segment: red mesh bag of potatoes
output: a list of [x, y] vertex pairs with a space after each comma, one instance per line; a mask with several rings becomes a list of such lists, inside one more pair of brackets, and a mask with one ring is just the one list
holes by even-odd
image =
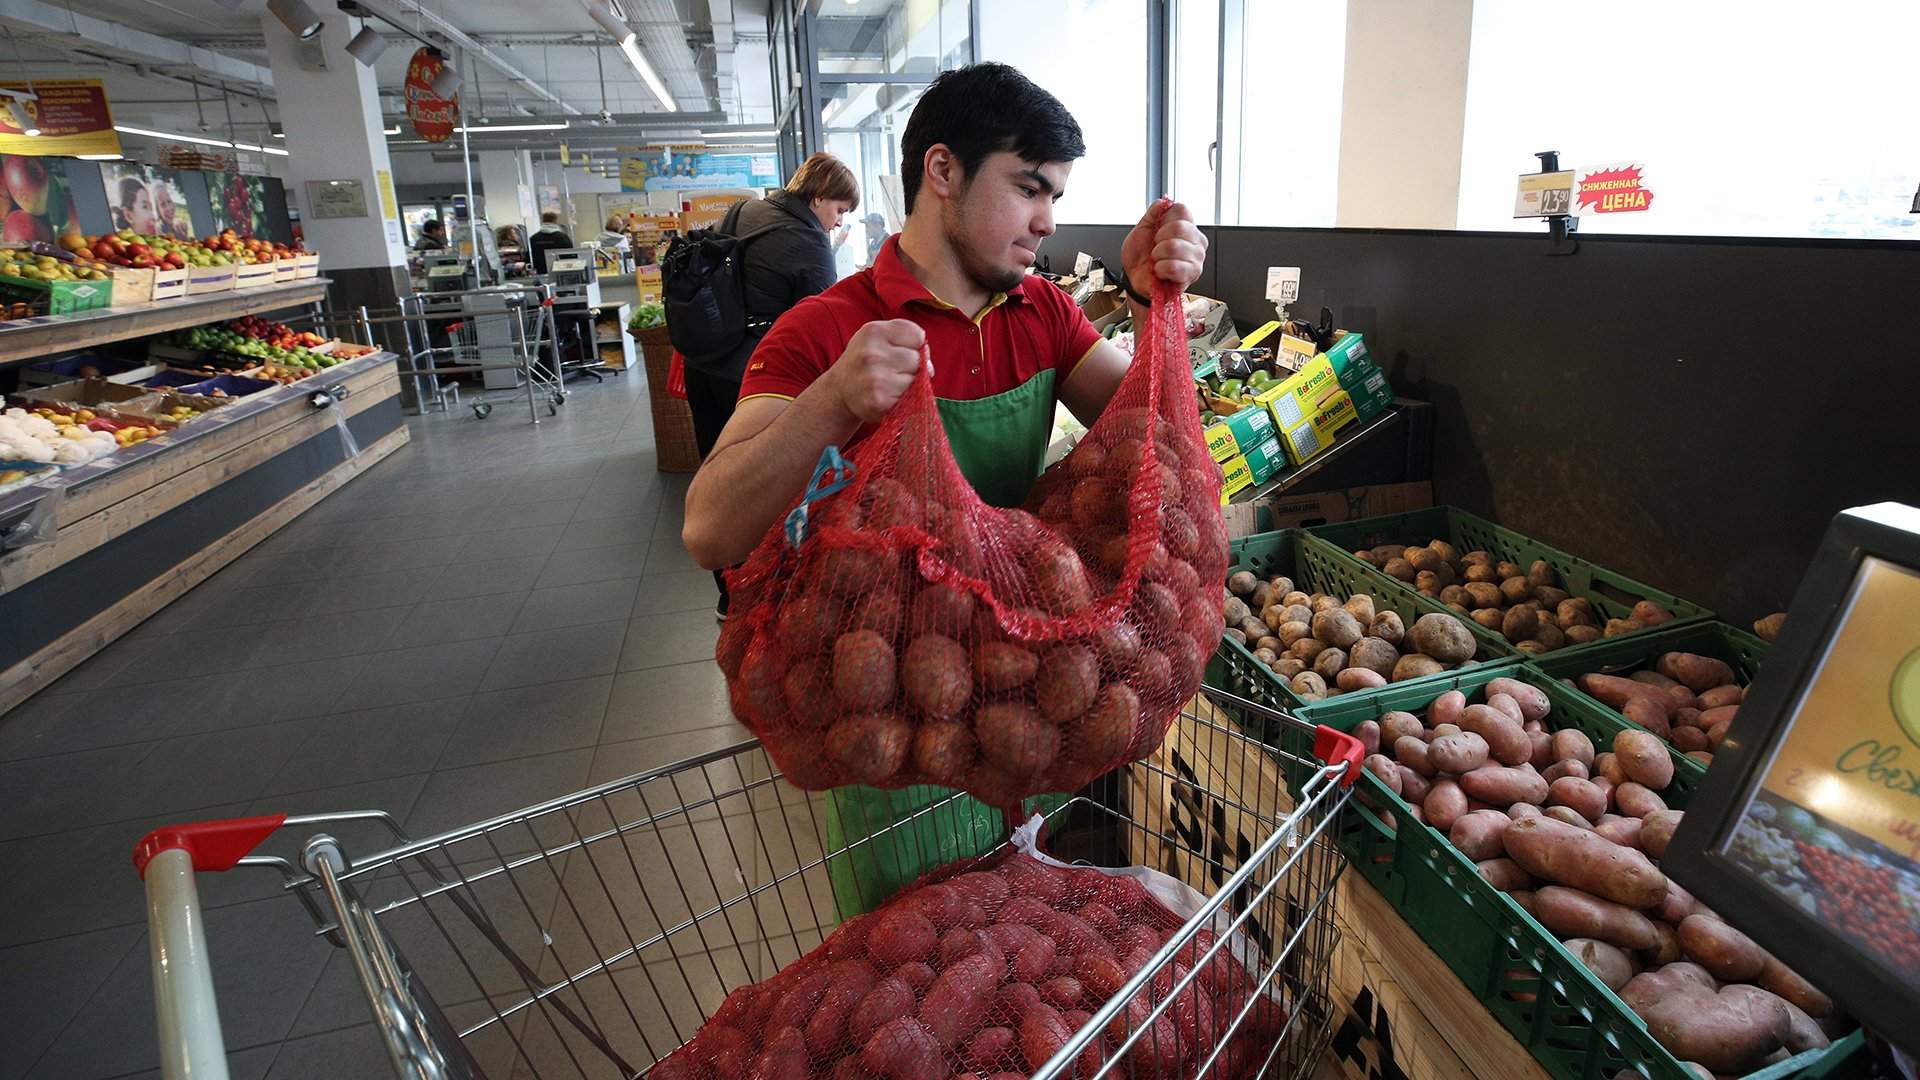
[[1096, 1030], [1060, 1075], [1093, 1076], [1110, 1060], [1109, 1076], [1193, 1077], [1211, 1059], [1208, 1077], [1254, 1077], [1285, 1028], [1285, 1007], [1257, 986], [1238, 956], [1244, 939], [1200, 929], [1157, 966], [1153, 958], [1186, 921], [1164, 900], [1197, 893], [1152, 870], [1069, 867], [1019, 851], [1004, 851], [935, 870], [875, 911], [844, 922], [822, 945], [763, 982], [733, 990], [691, 1040], [648, 1071], [649, 1080], [732, 1080], [736, 1078], [902, 1080], [1029, 1077], [1069, 1044], [1137, 972], [1152, 975]]
[[1219, 474], [1207, 451], [1195, 409], [1178, 291], [1156, 295], [1144, 343], [1107, 408], [1075, 448], [1038, 478], [1022, 508], [997, 508], [981, 502], [951, 455], [927, 374], [843, 461], [830, 449], [809, 490], [728, 581], [734, 605], [716, 646], [734, 712], [762, 741], [791, 783], [813, 790], [857, 783], [886, 788], [928, 783], [961, 789], [1002, 808], [1035, 793], [1070, 790], [1157, 747], [1180, 707], [1199, 687], [1205, 661], [1218, 641], [1227, 543], [1219, 505]]

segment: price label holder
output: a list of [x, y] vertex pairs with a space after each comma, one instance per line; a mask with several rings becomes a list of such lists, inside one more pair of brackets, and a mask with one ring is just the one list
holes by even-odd
[[1833, 520], [1795, 596], [1778, 640], [1748, 691], [1724, 742], [1662, 860], [1662, 870], [1908, 1055], [1920, 1050], [1920, 871], [1920, 509], [1894, 502], [1846, 510]]

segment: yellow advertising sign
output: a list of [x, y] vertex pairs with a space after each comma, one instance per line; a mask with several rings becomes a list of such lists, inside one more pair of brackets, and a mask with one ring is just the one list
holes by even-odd
[[1765, 790], [1912, 858], [1920, 858], [1920, 620], [1920, 573], [1876, 558], [1865, 558], [1840, 623], [1815, 676], [1793, 714], [1792, 723], [1761, 785]]
[[43, 156], [116, 155], [122, 152], [102, 80], [93, 79], [78, 80], [35, 80], [30, 87], [26, 82], [0, 82], [0, 89], [35, 94], [32, 100], [20, 100], [41, 134], [26, 136], [6, 110], [0, 110], [0, 154]]
[[395, 187], [390, 170], [376, 170], [376, 176], [382, 215], [389, 220], [398, 219], [399, 213]]

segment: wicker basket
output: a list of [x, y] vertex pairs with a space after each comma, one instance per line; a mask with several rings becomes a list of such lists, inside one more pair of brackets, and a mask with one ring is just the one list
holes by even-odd
[[658, 471], [688, 473], [696, 471], [701, 461], [694, 434], [690, 409], [686, 401], [669, 395], [667, 387], [673, 349], [665, 326], [630, 331], [642, 349], [650, 399], [656, 446]]

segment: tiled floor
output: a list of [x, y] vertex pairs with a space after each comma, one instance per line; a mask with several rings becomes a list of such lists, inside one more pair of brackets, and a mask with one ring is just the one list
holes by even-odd
[[[480, 422], [466, 412], [411, 419], [412, 443], [0, 721], [0, 880], [0, 1078], [156, 1076], [157, 1051], [142, 891], [128, 860], [134, 841], [156, 824], [245, 814], [377, 808], [393, 812], [415, 836], [454, 827], [744, 738], [727, 713], [724, 684], [712, 660], [714, 588], [678, 542], [685, 479], [657, 472], [644, 384], [631, 375], [578, 389], [560, 415], [535, 426], [509, 407]], [[387, 1076], [346, 956], [313, 936], [310, 920], [270, 873], [241, 870], [199, 878], [231, 1066], [236, 1078]], [[367, 850], [381, 839], [365, 829], [334, 829], [349, 846]]]

